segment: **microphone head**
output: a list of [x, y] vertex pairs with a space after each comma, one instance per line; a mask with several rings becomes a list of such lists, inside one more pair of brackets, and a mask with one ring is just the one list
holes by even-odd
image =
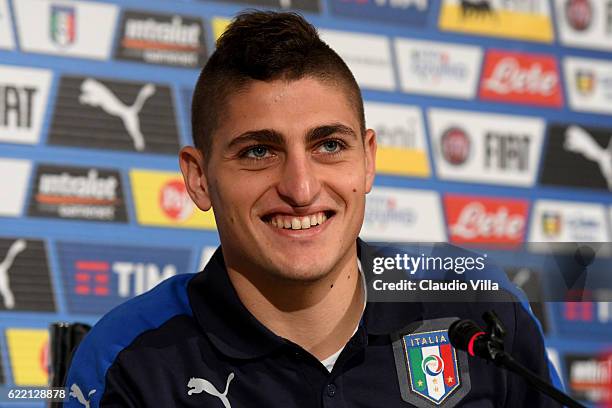
[[460, 350], [467, 351], [470, 355], [474, 356], [473, 344], [475, 339], [486, 333], [473, 321], [468, 319], [464, 319], [462, 320], [458, 320], [452, 323], [448, 331], [451, 344], [456, 348]]

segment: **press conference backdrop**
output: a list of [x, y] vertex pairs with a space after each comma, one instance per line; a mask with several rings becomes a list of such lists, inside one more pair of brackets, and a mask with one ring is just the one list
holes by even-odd
[[[323, 39], [345, 59], [363, 90], [368, 126], [377, 130], [379, 145], [376, 186], [368, 198], [362, 237], [378, 241], [438, 241], [504, 244], [511, 256], [501, 257], [509, 276], [529, 294], [545, 292], [549, 278], [528, 243], [532, 241], [610, 242], [612, 201], [612, 0], [220, 0], [214, 1], [128, 0], [122, 1], [0, 0], [0, 278], [8, 277], [8, 287], [0, 286], [0, 390], [47, 384], [47, 324], [55, 320], [93, 323], [110, 308], [151, 288], [168, 276], [198, 271], [218, 243], [213, 215], [196, 210], [187, 195], [177, 166], [177, 149], [190, 142], [189, 110], [192, 87], [217, 38], [233, 15], [247, 7], [298, 10], [319, 28]], [[611, 376], [610, 367], [597, 358], [612, 347], [612, 304], [594, 301], [532, 304], [544, 327], [548, 350], [572, 396], [593, 404], [602, 402], [602, 387]]]

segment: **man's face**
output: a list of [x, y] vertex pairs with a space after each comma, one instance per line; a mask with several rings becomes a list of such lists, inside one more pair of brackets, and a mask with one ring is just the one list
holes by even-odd
[[202, 210], [212, 203], [227, 265], [239, 271], [264, 271], [278, 278], [307, 281], [317, 280], [355, 255], [355, 241], [363, 221], [366, 193], [372, 188], [376, 145], [374, 131], [368, 130], [363, 140], [357, 113], [344, 92], [338, 87], [308, 77], [294, 81], [252, 82], [245, 90], [230, 96], [224, 116], [213, 137], [214, 142], [199, 184], [207, 184], [206, 192], [198, 195], [194, 190], [199, 186], [186, 176], [191, 196]]

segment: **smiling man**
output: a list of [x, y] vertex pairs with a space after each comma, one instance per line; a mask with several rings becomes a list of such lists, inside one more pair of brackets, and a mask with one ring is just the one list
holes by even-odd
[[[66, 384], [71, 390], [70, 406], [155, 407], [350, 407], [555, 406], [551, 401], [528, 389], [521, 380], [479, 360], [469, 360], [448, 343], [448, 325], [456, 318], [477, 318], [492, 305], [482, 304], [367, 303], [365, 285], [372, 275], [364, 261], [368, 247], [357, 239], [364, 218], [365, 198], [374, 182], [376, 144], [375, 131], [366, 129], [361, 94], [353, 76], [339, 56], [320, 40], [315, 29], [297, 14], [250, 11], [237, 17], [217, 43], [217, 48], [199, 77], [193, 97], [192, 122], [195, 147], [184, 147], [180, 154], [180, 165], [191, 198], [203, 212], [214, 208], [221, 246], [201, 274], [177, 276], [112, 311], [100, 321], [77, 350]], [[538, 326], [518, 302], [495, 307], [510, 329], [506, 339], [514, 356], [542, 375], [549, 375]], [[421, 359], [415, 364], [407, 343], [415, 345]]]

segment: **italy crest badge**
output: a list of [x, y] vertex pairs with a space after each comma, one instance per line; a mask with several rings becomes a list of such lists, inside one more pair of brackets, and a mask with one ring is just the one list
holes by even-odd
[[397, 373], [403, 400], [419, 407], [435, 407], [439, 406], [450, 407], [454, 406], [470, 391], [471, 387], [467, 357], [464, 352], [457, 350], [451, 345], [448, 333], [448, 327], [457, 318], [446, 318], [416, 322], [394, 335], [393, 342]]

